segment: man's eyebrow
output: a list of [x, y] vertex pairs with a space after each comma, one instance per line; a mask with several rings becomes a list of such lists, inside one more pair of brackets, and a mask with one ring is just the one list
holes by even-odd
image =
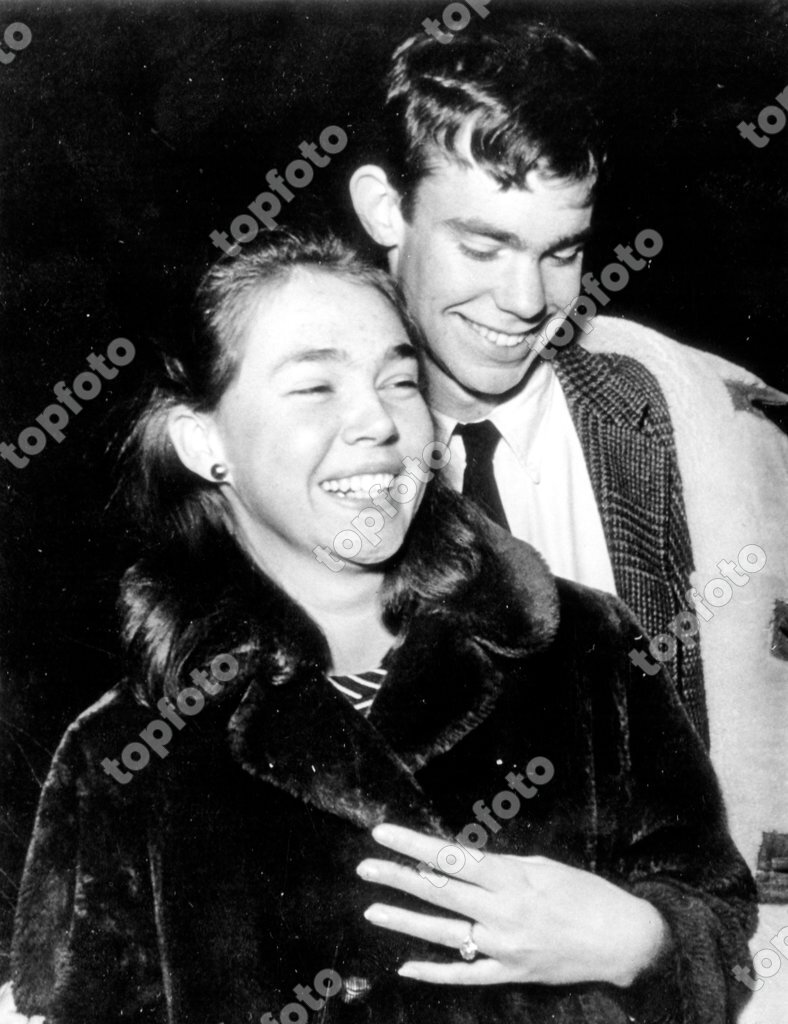
[[[519, 236], [515, 233], [500, 229], [478, 218], [450, 218], [443, 223], [457, 233], [478, 235], [486, 237], [517, 250], [522, 250], [528, 247]], [[547, 251], [548, 255], [569, 247], [581, 244], [588, 240], [592, 233], [591, 227], [587, 227], [582, 230], [560, 238], [553, 243]]]
[[[322, 362], [340, 363], [349, 361], [350, 357], [347, 351], [333, 347], [317, 347], [304, 349], [286, 357], [274, 366], [273, 373], [289, 366]], [[388, 362], [403, 359], [418, 359], [417, 351], [411, 343], [400, 343], [389, 348], [384, 355], [384, 360]]]
[[584, 244], [591, 236], [593, 232], [591, 227], [589, 226], [580, 231], [564, 236], [555, 241], [545, 254], [550, 255], [563, 249], [574, 247]]
[[501, 229], [478, 218], [450, 218], [443, 223], [457, 233], [481, 235], [515, 248], [522, 248], [522, 242], [518, 235]]

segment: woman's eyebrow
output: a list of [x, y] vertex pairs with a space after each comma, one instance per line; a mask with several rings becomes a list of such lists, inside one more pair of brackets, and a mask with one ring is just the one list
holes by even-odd
[[285, 357], [272, 368], [274, 373], [287, 366], [305, 363], [332, 362], [342, 362], [347, 361], [349, 357], [346, 351], [333, 347], [317, 347], [305, 349]]
[[405, 359], [418, 359], [418, 352], [412, 344], [403, 342], [389, 348], [385, 355], [385, 362], [393, 361]]
[[[276, 373], [287, 366], [295, 365], [328, 362], [336, 363], [347, 362], [352, 358], [346, 350], [334, 347], [317, 347], [308, 348], [287, 356], [274, 366], [272, 372]], [[418, 353], [412, 344], [403, 342], [387, 349], [384, 356], [384, 361], [389, 362], [404, 359], [418, 359]]]

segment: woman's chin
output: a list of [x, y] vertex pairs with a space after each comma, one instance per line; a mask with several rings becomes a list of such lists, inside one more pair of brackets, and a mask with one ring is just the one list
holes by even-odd
[[395, 542], [381, 543], [378, 547], [373, 547], [365, 543], [358, 554], [345, 556], [339, 556], [347, 566], [369, 571], [377, 569], [383, 571], [388, 567], [388, 563], [397, 556], [401, 549], [404, 541], [404, 536]]

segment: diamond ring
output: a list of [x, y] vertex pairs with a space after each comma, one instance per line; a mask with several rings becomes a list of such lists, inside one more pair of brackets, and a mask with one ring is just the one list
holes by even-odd
[[469, 962], [474, 960], [478, 951], [478, 947], [473, 938], [473, 928], [475, 923], [472, 922], [468, 935], [462, 943], [459, 948], [460, 955], [464, 960]]

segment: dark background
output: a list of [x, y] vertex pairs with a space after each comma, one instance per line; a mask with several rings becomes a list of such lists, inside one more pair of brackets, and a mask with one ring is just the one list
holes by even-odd
[[[8, 923], [38, 790], [54, 746], [69, 719], [113, 682], [117, 673], [112, 613], [118, 574], [134, 556], [118, 515], [105, 512], [112, 482], [105, 450], [145, 369], [149, 339], [183, 328], [185, 303], [196, 266], [218, 253], [207, 240], [212, 229], [225, 230], [265, 186], [265, 172], [298, 157], [297, 147], [334, 123], [349, 132], [349, 146], [283, 209], [282, 224], [315, 215], [347, 231], [354, 231], [344, 187], [350, 171], [368, 157], [382, 72], [394, 44], [443, 11], [444, 2], [263, 2], [194, 2], [85, 4], [0, 3], [0, 32], [14, 20], [29, 25], [33, 42], [0, 71], [0, 440], [12, 442], [52, 400], [53, 384], [72, 379], [119, 334], [134, 341], [138, 357], [70, 422], [62, 444], [52, 442], [21, 471], [0, 460], [0, 778], [5, 789], [0, 820], [0, 977], [5, 969]], [[598, 210], [598, 236], [589, 256], [591, 270], [607, 264], [617, 243], [630, 243], [642, 227], [659, 230], [665, 250], [608, 307], [747, 366], [776, 386], [788, 390], [783, 318], [786, 265], [786, 130], [758, 150], [736, 131], [788, 85], [788, 9], [784, 2], [710, 3], [537, 3], [490, 0], [486, 25], [498, 28], [514, 15], [545, 17], [585, 41], [608, 66], [615, 174]]]

